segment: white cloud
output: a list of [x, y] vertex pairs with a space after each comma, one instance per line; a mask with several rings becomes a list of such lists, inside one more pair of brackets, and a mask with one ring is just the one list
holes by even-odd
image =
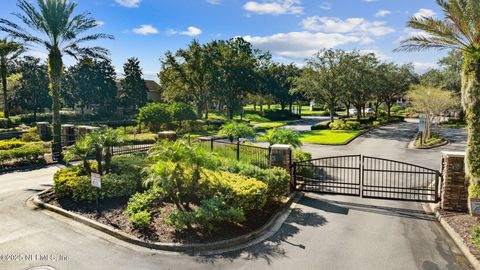
[[420, 73], [424, 73], [430, 69], [438, 68], [438, 64], [433, 62], [414, 62], [412, 63], [416, 71], [416, 72]]
[[133, 29], [133, 32], [137, 34], [144, 35], [157, 34], [158, 32], [158, 30], [154, 27], [151, 25], [142, 25], [138, 28]]
[[326, 10], [330, 10], [332, 7], [331, 3], [327, 2], [325, 2], [320, 5], [320, 9]]
[[404, 28], [403, 33], [403, 34], [398, 37], [393, 43], [393, 44], [398, 46], [400, 45], [402, 41], [414, 36], [424, 36], [428, 37], [429, 35], [427, 32], [423, 31], [415, 30], [408, 28]]
[[280, 33], [268, 36], [244, 36], [244, 39], [249, 42], [255, 47], [265, 51], [269, 51], [277, 56], [296, 61], [302, 61], [310, 56], [322, 48], [333, 48], [348, 44], [360, 44], [365, 45], [370, 44], [374, 41], [367, 37], [338, 34], [318, 33], [303, 31], [299, 32]]
[[186, 31], [184, 31], [180, 32], [180, 35], [193, 36], [197, 36], [201, 34], [202, 32], [202, 30], [196, 27], [192, 26], [191, 26], [189, 27], [188, 27]]
[[301, 4], [301, 0], [270, 0], [269, 2], [265, 2], [259, 3], [260, 2], [250, 1], [248, 2], [242, 7], [247, 11], [258, 14], [270, 14], [274, 15], [289, 14], [303, 14], [303, 7], [299, 4]]
[[358, 35], [379, 36], [383, 36], [395, 32], [395, 29], [387, 26], [385, 22], [377, 21], [371, 22], [363, 18], [349, 18], [345, 20], [340, 19], [335, 17], [323, 17], [313, 16], [307, 18], [302, 21], [303, 28], [307, 30], [314, 31], [324, 31], [332, 33], [348, 33]]
[[142, 0], [115, 0], [117, 3], [125, 7], [132, 8], [138, 7], [139, 5]]
[[213, 5], [217, 5], [221, 4], [222, 0], [206, 0], [206, 2]]
[[435, 17], [437, 13], [430, 9], [423, 9], [423, 8], [414, 14], [414, 17], [420, 18], [425, 17]]
[[383, 17], [387, 16], [391, 14], [391, 11], [387, 10], [380, 10], [374, 15], [377, 17]]
[[106, 24], [105, 23], [104, 21], [96, 21], [96, 25], [98, 26], [102, 26]]

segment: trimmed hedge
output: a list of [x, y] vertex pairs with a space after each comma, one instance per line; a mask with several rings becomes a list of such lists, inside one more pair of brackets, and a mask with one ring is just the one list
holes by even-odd
[[0, 163], [10, 160], [19, 159], [25, 160], [33, 162], [39, 161], [45, 152], [45, 149], [41, 146], [37, 144], [25, 144], [25, 145], [15, 148], [7, 150], [4, 150], [0, 151]]
[[22, 141], [16, 140], [3, 140], [5, 141], [0, 141], [0, 150], [10, 150], [16, 148], [18, 148], [25, 145], [26, 143]]
[[[90, 176], [84, 175], [84, 173], [80, 167], [73, 167], [71, 168], [67, 168], [57, 171], [54, 176], [54, 182], [53, 189], [59, 198], [70, 198], [76, 201], [93, 201], [96, 197], [96, 188], [91, 185]], [[102, 187], [99, 193], [100, 199], [123, 197], [127, 197], [135, 193], [138, 187], [138, 179], [132, 179], [130, 175], [107, 174], [102, 177]]]

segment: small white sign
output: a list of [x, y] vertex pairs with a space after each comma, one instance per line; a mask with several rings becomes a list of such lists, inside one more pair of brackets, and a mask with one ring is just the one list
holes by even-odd
[[98, 188], [101, 188], [101, 175], [96, 173], [91, 173], [91, 185]]
[[471, 204], [470, 207], [472, 216], [480, 216], [480, 200], [476, 199], [471, 199], [470, 204]]
[[425, 116], [421, 116], [419, 120], [419, 131], [421, 132], [425, 132], [426, 130], [426, 120]]

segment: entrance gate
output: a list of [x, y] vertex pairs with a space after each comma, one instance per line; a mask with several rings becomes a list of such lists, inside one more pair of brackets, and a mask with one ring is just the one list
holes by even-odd
[[437, 202], [439, 199], [439, 190], [441, 175], [439, 171], [412, 164], [391, 160], [373, 157], [357, 155], [328, 157], [299, 162], [293, 164], [293, 186], [296, 190], [303, 191], [346, 195], [385, 199], [426, 202]]

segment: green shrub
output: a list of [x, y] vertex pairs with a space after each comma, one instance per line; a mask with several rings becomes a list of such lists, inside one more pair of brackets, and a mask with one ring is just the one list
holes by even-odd
[[26, 144], [25, 142], [13, 139], [14, 140], [6, 140], [0, 141], [0, 150], [8, 150], [20, 147], [25, 145]]
[[289, 144], [293, 146], [294, 148], [298, 148], [302, 146], [302, 143], [300, 139], [300, 134], [297, 132], [291, 129], [283, 128], [278, 128], [274, 129], [268, 130], [266, 134], [258, 138], [259, 140], [268, 142], [270, 145], [279, 144]]
[[150, 212], [146, 211], [141, 211], [139, 212], [132, 214], [134, 215], [129, 216], [129, 220], [134, 226], [138, 228], [143, 229], [149, 226], [151, 221], [151, 216]]
[[312, 157], [311, 153], [296, 149], [292, 150], [292, 161], [293, 163], [298, 162], [310, 160], [312, 159]]
[[262, 208], [268, 202], [268, 185], [254, 178], [228, 172], [221, 172], [205, 171], [202, 180], [200, 191], [201, 193], [206, 192], [203, 194], [199, 194], [199, 197], [207, 198], [211, 198], [215, 196], [220, 196], [224, 197], [227, 204], [233, 206], [231, 207], [239, 208], [247, 212], [255, 209]]
[[219, 133], [222, 135], [226, 135], [231, 142], [240, 138], [252, 137], [256, 136], [253, 128], [248, 125], [243, 123], [239, 123], [235, 121], [230, 122], [223, 125]]
[[131, 175], [135, 178], [137, 178], [139, 182], [142, 174], [142, 170], [148, 165], [145, 154], [132, 154], [130, 155], [120, 155], [112, 157], [111, 170], [112, 172], [120, 175], [125, 174]]
[[31, 162], [37, 162], [43, 160], [43, 155], [46, 151], [42, 146], [35, 144], [26, 144], [16, 148], [5, 150], [0, 151], [0, 162], [4, 162], [10, 160], [16, 160], [14, 159], [25, 160]]
[[150, 103], [139, 109], [138, 118], [139, 122], [147, 124], [151, 130], [155, 132], [159, 130], [161, 124], [165, 124], [171, 121], [171, 115], [167, 104], [157, 103]]
[[40, 135], [37, 133], [36, 128], [30, 128], [29, 131], [21, 135], [21, 140], [25, 142], [37, 142], [41, 141]]
[[362, 128], [362, 124], [359, 123], [361, 122], [355, 121], [347, 121], [346, 120], [344, 129], [349, 130], [358, 130]]
[[326, 130], [330, 129], [330, 126], [328, 126], [332, 123], [329, 121], [325, 122], [323, 122], [316, 124], [312, 126], [311, 125], [311, 129], [312, 131], [317, 130]]
[[127, 145], [135, 145], [148, 144], [152, 144], [156, 143], [157, 139], [157, 134], [151, 133], [143, 133], [139, 134], [129, 134], [125, 136], [124, 143]]
[[[70, 198], [76, 201], [93, 201], [96, 197], [96, 188], [91, 185], [90, 176], [83, 174], [85, 174], [80, 167], [75, 167], [71, 168], [66, 168], [58, 171], [54, 176], [54, 183], [53, 188], [58, 197], [63, 198]], [[129, 196], [135, 193], [138, 187], [138, 179], [132, 179], [130, 175], [107, 174], [102, 177], [102, 187], [99, 193], [100, 199], [104, 199]]]
[[195, 120], [197, 116], [193, 109], [191, 105], [184, 103], [180, 102], [176, 102], [171, 104], [168, 106], [168, 111], [170, 112], [170, 116], [173, 121], [178, 121], [178, 122]]
[[480, 250], [480, 225], [477, 225], [472, 229], [471, 234], [472, 239], [477, 249]]
[[174, 226], [176, 230], [180, 230], [188, 226], [197, 225], [203, 228], [210, 233], [216, 229], [219, 224], [227, 222], [230, 223], [239, 223], [245, 221], [245, 216], [242, 210], [231, 206], [221, 197], [215, 197], [210, 199], [202, 201], [199, 209], [189, 212], [178, 211], [169, 215], [166, 220], [170, 225]]
[[0, 128], [5, 129], [11, 128], [20, 125], [20, 118], [16, 116], [12, 116], [14, 117], [6, 118], [0, 118]]
[[390, 110], [392, 113], [397, 113], [402, 109], [400, 105], [393, 105]]
[[165, 195], [164, 191], [158, 187], [155, 186], [147, 190], [142, 193], [136, 193], [130, 198], [126, 208], [125, 212], [129, 217], [136, 213], [143, 211], [147, 211], [153, 207], [158, 204], [164, 199]]

